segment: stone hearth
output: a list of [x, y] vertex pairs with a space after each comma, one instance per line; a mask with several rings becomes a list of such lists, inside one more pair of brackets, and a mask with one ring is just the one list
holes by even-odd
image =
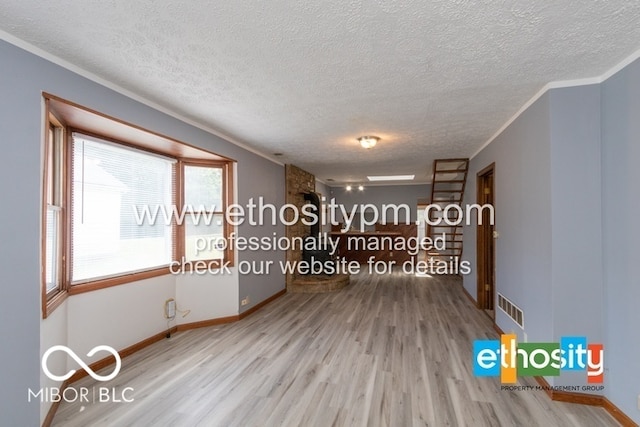
[[291, 283], [288, 288], [288, 292], [299, 293], [322, 293], [336, 291], [341, 289], [350, 283], [350, 276], [347, 274], [340, 274], [328, 275], [320, 274], [318, 275], [297, 275], [293, 278]]

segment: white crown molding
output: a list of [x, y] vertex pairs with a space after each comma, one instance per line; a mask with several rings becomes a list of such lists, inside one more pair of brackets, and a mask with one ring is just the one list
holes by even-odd
[[172, 110], [151, 101], [129, 90], [123, 88], [107, 80], [50, 53], [39, 48], [0, 29], [0, 39], [57, 65], [96, 83], [147, 106], [206, 132], [221, 138], [230, 143], [279, 165], [284, 167], [284, 164], [268, 155], [233, 138], [207, 125], [188, 118]]
[[549, 85], [546, 85], [541, 89], [531, 98], [506, 122], [483, 144], [471, 155], [470, 160], [474, 158], [489, 145], [509, 126], [523, 113], [547, 91]]
[[603, 82], [608, 79], [621, 70], [639, 58], [640, 58], [640, 49], [633, 53], [606, 72], [600, 77], [602, 83]]
[[591, 85], [596, 84], [600, 84], [639, 58], [640, 58], [640, 50], [637, 50], [600, 76], [591, 78], [577, 79], [573, 80], [557, 81], [551, 82], [545, 85], [531, 98], [481, 146], [473, 153], [470, 159], [474, 158], [491, 143], [510, 125], [535, 102], [548, 91], [552, 89]]

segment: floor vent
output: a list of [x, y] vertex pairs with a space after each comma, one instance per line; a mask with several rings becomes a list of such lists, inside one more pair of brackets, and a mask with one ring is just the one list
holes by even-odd
[[498, 293], [498, 305], [500, 309], [522, 328], [524, 329], [524, 322], [523, 311], [519, 307], [512, 303], [509, 299], [505, 298], [502, 294]]

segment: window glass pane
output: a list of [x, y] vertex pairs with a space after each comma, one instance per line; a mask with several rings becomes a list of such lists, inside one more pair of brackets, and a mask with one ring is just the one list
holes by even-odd
[[168, 265], [171, 261], [173, 244], [171, 228], [172, 160], [80, 135], [73, 134], [72, 225], [73, 238], [72, 247], [72, 282], [114, 275]]
[[56, 154], [55, 149], [54, 136], [55, 134], [53, 128], [49, 128], [48, 145], [47, 147], [48, 151], [47, 164], [46, 197], [46, 204], [54, 204], [53, 189], [55, 185], [53, 181], [57, 174], [55, 173], [53, 168], [55, 163], [54, 158]]
[[185, 205], [194, 209], [198, 209], [204, 207], [205, 210], [223, 212], [222, 197], [222, 168], [214, 167], [185, 166], [184, 171]]
[[187, 261], [201, 260], [222, 259], [224, 254], [223, 214], [216, 214], [206, 218], [202, 216], [199, 221], [190, 215], [186, 215], [185, 220], [185, 257]]
[[47, 170], [48, 174], [47, 179], [47, 203], [56, 206], [62, 206], [63, 171], [62, 163], [63, 153], [63, 130], [52, 126], [49, 129], [49, 138], [47, 166]]
[[45, 270], [46, 292], [48, 293], [58, 288], [59, 284], [59, 244], [60, 218], [60, 211], [48, 206], [46, 213], [46, 223]]

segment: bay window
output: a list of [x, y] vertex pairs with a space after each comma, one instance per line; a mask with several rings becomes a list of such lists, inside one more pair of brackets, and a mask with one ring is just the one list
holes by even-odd
[[197, 240], [226, 239], [232, 231], [223, 214], [232, 197], [232, 160], [92, 111], [46, 93], [47, 118], [44, 156], [43, 233], [43, 314], [45, 318], [65, 296], [170, 273], [169, 267], [173, 262], [202, 260], [233, 266], [233, 252], [212, 247], [198, 251]]

